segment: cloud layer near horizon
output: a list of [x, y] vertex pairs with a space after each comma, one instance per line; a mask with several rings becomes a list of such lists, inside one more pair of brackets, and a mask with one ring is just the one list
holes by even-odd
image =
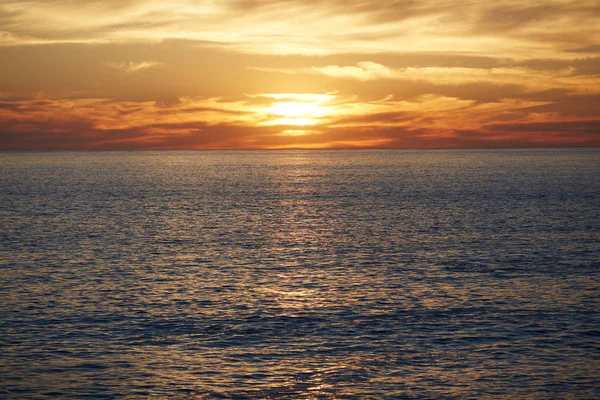
[[442, 0], [422, 1], [275, 1], [247, 0], [225, 1], [90, 1], [83, 3], [71, 0], [17, 2], [0, 0], [0, 149], [142, 149], [399, 147], [524, 147], [600, 145], [600, 117], [596, 104], [600, 104], [600, 13], [597, 1], [475, 1], [463, 3]]

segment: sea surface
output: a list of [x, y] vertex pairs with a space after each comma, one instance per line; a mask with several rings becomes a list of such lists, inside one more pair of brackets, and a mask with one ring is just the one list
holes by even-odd
[[383, 399], [600, 399], [600, 149], [539, 150], [96, 152], [0, 153], [0, 399], [82, 398]]

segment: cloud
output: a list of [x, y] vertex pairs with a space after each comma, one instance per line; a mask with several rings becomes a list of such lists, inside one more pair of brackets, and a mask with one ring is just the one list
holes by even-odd
[[[138, 102], [88, 98], [74, 99], [39, 99], [0, 102], [0, 150], [154, 149], [276, 148], [391, 147], [445, 147], [576, 146], [600, 146], [598, 131], [600, 122], [595, 115], [569, 115], [543, 108], [554, 103], [517, 99], [503, 99], [499, 101], [484, 103], [452, 97], [425, 95], [410, 101], [388, 97], [375, 101], [365, 101], [352, 96], [336, 94], [264, 94], [230, 99], [206, 98], [181, 98], [177, 103], [161, 105], [153, 101]], [[291, 111], [307, 109], [300, 105], [308, 105], [312, 113], [304, 118], [311, 120], [311, 125], [301, 127], [295, 117], [284, 118], [274, 109], [287, 110], [282, 104], [289, 104]]]
[[506, 145], [555, 143], [593, 145], [598, 142], [589, 132], [598, 114], [594, 106], [600, 97], [598, 0], [550, 0], [540, 3], [517, 0], [496, 1], [406, 0], [379, 1], [357, 0], [99, 0], [0, 0], [0, 127], [2, 148], [188, 148], [275, 147], [436, 147]]
[[196, 40], [244, 52], [268, 54], [337, 54], [355, 52], [370, 54], [384, 52], [448, 52], [471, 54], [493, 54], [499, 57], [571, 58], [574, 54], [566, 50], [597, 45], [597, 2], [593, 0], [547, 0], [543, 5], [526, 4], [518, 0], [509, 0], [499, 4], [493, 0], [462, 3], [444, 0], [380, 1], [348, 0], [310, 1], [302, 0], [224, 0], [220, 2], [189, 0], [153, 1], [122, 1], [112, 0], [77, 2], [70, 0], [43, 1], [35, 0], [25, 2], [6, 0], [0, 6], [0, 30], [9, 33], [11, 39], [1, 41], [27, 43], [30, 37], [38, 43], [85, 42], [161, 41], [171, 39]]
[[600, 44], [591, 44], [589, 45], [566, 50], [567, 52], [580, 53], [593, 53], [597, 54], [600, 53]]
[[347, 78], [356, 79], [364, 81], [378, 79], [395, 78], [398, 74], [397, 72], [380, 64], [372, 62], [365, 61], [360, 63], [356, 66], [343, 66], [331, 65], [323, 67], [313, 67], [312, 70], [325, 75], [340, 78]]
[[145, 61], [141, 62], [134, 62], [112, 63], [106, 63], [105, 65], [110, 68], [117, 69], [129, 73], [139, 72], [140, 71], [161, 66], [162, 64], [158, 62], [154, 61]]
[[[417, 67], [391, 68], [374, 62], [364, 61], [352, 66], [328, 65], [327, 66], [295, 69], [257, 69], [266, 72], [276, 72], [288, 74], [318, 74], [341, 79], [353, 79], [361, 81], [391, 80], [425, 81], [440, 85], [460, 85], [487, 82], [496, 85], [519, 85], [535, 91], [563, 88], [574, 92], [589, 93], [600, 93], [600, 76], [596, 74], [591, 74], [585, 69], [581, 68], [582, 74], [577, 72], [577, 68], [560, 63], [564, 68], [559, 70], [539, 69], [533, 69], [521, 66], [511, 66], [487, 68], [452, 67]], [[585, 61], [598, 63], [598, 59], [591, 59]], [[538, 65], [543, 64], [542, 60], [538, 61]]]

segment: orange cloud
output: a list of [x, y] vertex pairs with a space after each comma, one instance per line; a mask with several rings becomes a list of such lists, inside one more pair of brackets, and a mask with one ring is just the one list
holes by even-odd
[[[551, 103], [509, 99], [493, 103], [478, 104], [472, 101], [432, 95], [419, 97], [413, 101], [396, 101], [389, 99], [371, 102], [364, 102], [331, 94], [277, 94], [229, 100], [184, 98], [175, 104], [162, 106], [154, 102], [123, 102], [101, 99], [5, 101], [0, 103], [1, 149], [151, 149], [202, 148], [324, 148], [347, 147], [420, 147], [568, 145], [600, 145], [598, 131], [600, 120], [594, 117], [580, 118], [567, 117], [554, 112], [528, 111]], [[305, 125], [304, 118], [312, 121]]]
[[551, 0], [541, 3], [518, 0], [457, 3], [445, 0], [399, 2], [352, 0], [237, 0], [211, 1], [179, 0], [31, 1], [8, 0], [0, 2], [0, 149], [292, 148], [366, 147], [597, 146], [598, 113], [595, 106], [600, 100], [598, 8], [594, 0]]

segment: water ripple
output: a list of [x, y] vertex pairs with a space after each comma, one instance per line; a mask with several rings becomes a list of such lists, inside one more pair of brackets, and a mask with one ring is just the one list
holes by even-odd
[[600, 398], [599, 378], [600, 152], [596, 150], [515, 150], [507, 151], [355, 151], [67, 153], [0, 153], [0, 271], [0, 397], [10, 399], [43, 398], [288, 398], [292, 399], [417, 398]]

